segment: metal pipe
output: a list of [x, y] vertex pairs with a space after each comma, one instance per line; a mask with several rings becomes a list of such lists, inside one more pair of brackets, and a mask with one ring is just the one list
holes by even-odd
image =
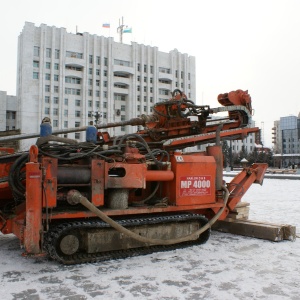
[[[146, 121], [150, 121], [150, 116], [143, 116], [139, 118], [134, 118], [127, 121], [125, 121], [109, 123], [102, 124], [95, 126], [97, 129], [101, 129], [117, 127], [129, 125], [134, 126], [144, 125]], [[40, 133], [36, 133], [32, 134], [23, 134], [0, 137], [0, 142], [20, 140], [33, 138], [40, 137]], [[57, 130], [52, 132], [52, 135], [71, 133], [75, 132], [84, 131], [89, 127], [87, 126], [82, 126], [84, 127], [79, 127], [64, 129]]]

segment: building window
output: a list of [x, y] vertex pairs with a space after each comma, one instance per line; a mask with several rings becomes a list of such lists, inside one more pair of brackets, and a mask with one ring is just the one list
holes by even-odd
[[92, 75], [93, 71], [93, 69], [91, 68], [89, 68], [89, 75]]
[[147, 92], [147, 86], [144, 86], [144, 92]]
[[190, 73], [188, 73], [188, 80], [190, 80]]
[[66, 88], [65, 89], [65, 94], [79, 95], [80, 97], [81, 91], [80, 89]]
[[100, 86], [100, 80], [96, 80], [96, 86]]
[[88, 95], [91, 96], [93, 95], [93, 91], [92, 90], [88, 90]]
[[140, 105], [137, 105], [137, 111], [140, 111]]
[[137, 89], [137, 91], [140, 91], [140, 86], [138, 84]]
[[58, 86], [54, 86], [54, 93], [59, 93], [59, 87]]
[[45, 75], [45, 80], [50, 80], [50, 75], [51, 74], [47, 73]]
[[51, 67], [51, 63], [50, 62], [46, 62], [45, 64], [45, 68], [48, 69], [52, 68]]
[[54, 81], [59, 81], [59, 75], [55, 74], [54, 75]]
[[54, 64], [54, 69], [57, 70], [59, 70], [59, 64], [57, 63]]
[[92, 100], [88, 100], [88, 107], [92, 107]]
[[106, 78], [107, 76], [107, 70], [103, 70], [103, 74]]
[[137, 71], [140, 71], [140, 63], [138, 63], [137, 66]]
[[36, 46], [34, 46], [34, 56], [35, 56], [39, 57], [40, 55], [40, 47]]
[[103, 81], [103, 86], [106, 87], [107, 87], [107, 81]]
[[100, 73], [100, 69], [96, 69], [96, 75], [98, 75], [99, 77]]
[[104, 66], [107, 66], [108, 64], [108, 58], [104, 57]]
[[46, 56], [47, 58], [51, 58], [51, 48], [46, 48]]
[[75, 127], [80, 127], [80, 122], [75, 122]]
[[89, 55], [89, 63], [91, 63], [92, 65], [93, 61], [93, 55]]
[[53, 115], [58, 115], [58, 108], [53, 108]]
[[39, 79], [39, 72], [33, 72], [33, 79]]
[[49, 115], [50, 113], [50, 108], [49, 107], [45, 107], [45, 114]]
[[81, 79], [76, 77], [65, 77], [65, 82], [68, 83], [77, 84], [81, 84]]
[[154, 70], [153, 66], [150, 66], [150, 72], [152, 75]]
[[75, 102], [75, 106], [81, 106], [81, 101], [76, 99]]
[[100, 56], [98, 56], [96, 57], [97, 65], [100, 65], [100, 60], [101, 62]]
[[144, 106], [144, 112], [148, 111], [147, 110], [147, 106]]
[[68, 121], [64, 121], [64, 128], [68, 128]]
[[97, 89], [95, 93], [96, 97], [100, 97], [100, 91], [98, 90]]
[[153, 87], [150, 87], [150, 93], [153, 93]]
[[45, 85], [45, 92], [50, 92], [50, 85]]
[[75, 139], [80, 139], [80, 133], [75, 133]]
[[147, 72], [147, 65], [144, 65], [144, 72]]
[[60, 55], [60, 50], [56, 49], [55, 50], [55, 59], [59, 59]]
[[56, 104], [60, 103], [59, 102], [59, 97], [54, 97], [53, 99], [53, 103]]
[[103, 118], [106, 119], [107, 117], [107, 113], [105, 111], [103, 114]]
[[184, 77], [184, 73], [185, 72], [181, 71], [181, 79], [185, 78]]
[[140, 95], [137, 96], [137, 101], [140, 101]]
[[33, 61], [33, 67], [35, 68], [39, 68], [39, 61]]
[[45, 103], [50, 103], [50, 96], [45, 96]]
[[75, 117], [80, 117], [80, 111], [75, 111]]
[[64, 105], [68, 105], [68, 98], [65, 98], [64, 101]]
[[153, 83], [153, 78], [151, 76], [150, 81], [150, 83]]
[[96, 101], [96, 108], [99, 108], [100, 106], [100, 101]]
[[138, 74], [137, 79], [137, 81], [140, 81], [140, 76]]
[[103, 108], [107, 108], [107, 102], [103, 102]]
[[53, 127], [58, 127], [58, 120], [53, 120]]
[[103, 97], [106, 98], [107, 98], [107, 91], [104, 91], [103, 93]]
[[147, 96], [144, 96], [144, 102], [148, 101], [147, 100]]
[[76, 58], [81, 59], [83, 58], [83, 54], [81, 53], [74, 52], [70, 51], [66, 51], [66, 57]]
[[88, 84], [91, 85], [93, 84], [92, 79], [88, 79]]
[[125, 105], [121, 105], [121, 111], [126, 111], [126, 106]]
[[146, 84], [147, 80], [147, 77], [144, 77], [144, 81]]
[[150, 102], [153, 103], [153, 97], [150, 97]]
[[122, 60], [116, 59], [114, 59], [114, 64], [117, 65], [123, 66], [130, 67], [130, 63], [131, 62]]
[[92, 116], [92, 111], [88, 111], [88, 117], [91, 118]]
[[64, 116], [68, 116], [68, 110], [64, 110]]

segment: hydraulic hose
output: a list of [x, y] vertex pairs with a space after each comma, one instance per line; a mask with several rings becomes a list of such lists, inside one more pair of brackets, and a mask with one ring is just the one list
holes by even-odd
[[158, 239], [147, 238], [139, 235], [133, 232], [122, 226], [109, 217], [104, 213], [100, 210], [78, 191], [76, 190], [70, 190], [67, 196], [67, 199], [70, 204], [76, 204], [80, 203], [96, 215], [105, 222], [107, 223], [118, 231], [136, 240], [147, 244], [154, 245], [168, 245], [180, 243], [193, 240], [195, 239], [195, 237], [201, 234], [212, 226], [218, 219], [223, 212], [226, 207], [228, 199], [230, 194], [226, 186], [223, 184], [222, 188], [225, 193], [224, 196], [224, 205], [216, 215], [205, 225], [193, 233], [189, 234], [189, 235], [178, 238], [166, 240]]

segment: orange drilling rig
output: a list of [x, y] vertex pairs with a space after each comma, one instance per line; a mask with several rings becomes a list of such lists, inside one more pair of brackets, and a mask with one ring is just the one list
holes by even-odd
[[[71, 264], [100, 261], [137, 255], [203, 243], [209, 239], [211, 225], [218, 220], [223, 220], [241, 199], [252, 183], [262, 183], [267, 164], [256, 164], [245, 168], [228, 184], [223, 179], [223, 158], [221, 142], [225, 140], [244, 139], [249, 133], [259, 133], [259, 128], [250, 128], [252, 112], [251, 98], [247, 91], [239, 90], [219, 95], [218, 100], [223, 106], [213, 109], [206, 105], [197, 105], [179, 90], [175, 90], [170, 100], [154, 104], [152, 115], [144, 115], [127, 121], [75, 128], [53, 132], [49, 119], [43, 119], [40, 133], [0, 138], [0, 143], [7, 140], [37, 137], [36, 144], [31, 146], [28, 152], [16, 153], [10, 148], [0, 148], [0, 231], [4, 234], [13, 234], [17, 236], [25, 250], [24, 255], [46, 255], [64, 264]], [[112, 138], [104, 129], [128, 125], [144, 128], [134, 133]], [[86, 142], [79, 143], [74, 140], [56, 136], [60, 133], [86, 131]], [[185, 148], [196, 145], [207, 145], [203, 152], [183, 152]], [[226, 116], [221, 118], [212, 117], [215, 114], [225, 112]]]

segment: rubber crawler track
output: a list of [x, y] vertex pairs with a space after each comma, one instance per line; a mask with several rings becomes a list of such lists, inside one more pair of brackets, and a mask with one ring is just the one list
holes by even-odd
[[[80, 252], [72, 255], [66, 255], [61, 253], [58, 246], [61, 238], [65, 235], [77, 230], [88, 230], [94, 228], [100, 229], [101, 228], [111, 228], [108, 224], [100, 220], [92, 220], [90, 221], [79, 221], [63, 223], [52, 227], [45, 235], [44, 240], [44, 247], [49, 256], [53, 259], [61, 263], [66, 265], [87, 263], [98, 262], [116, 259], [123, 259], [129, 257], [144, 255], [156, 252], [167, 251], [205, 243], [209, 239], [210, 233], [210, 228], [201, 234], [197, 240], [183, 243], [165, 246], [158, 245], [125, 250], [109, 251], [111, 252], [89, 253]], [[179, 222], [198, 220], [203, 227], [208, 222], [207, 218], [202, 215], [196, 214], [174, 214], [176, 215], [160, 216], [150, 216], [130, 219], [116, 220], [121, 226], [128, 227], [140, 225], [151, 225], [155, 224]]]

